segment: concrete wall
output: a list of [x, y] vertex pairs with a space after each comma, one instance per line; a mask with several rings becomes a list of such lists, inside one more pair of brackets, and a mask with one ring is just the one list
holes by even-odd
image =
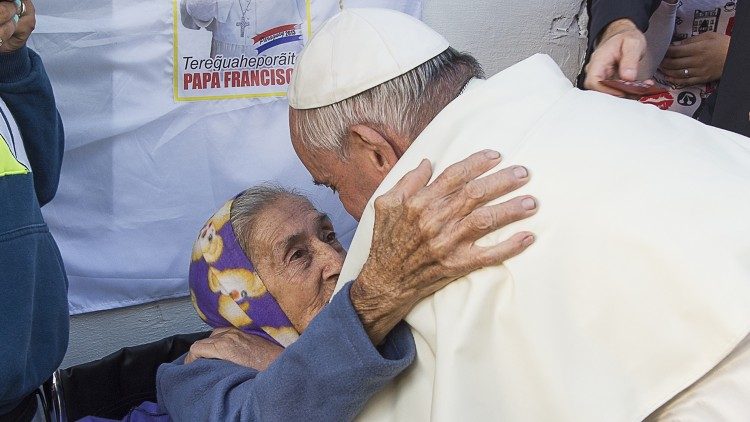
[[534, 0], [524, 1], [502, 0], [424, 0], [423, 18], [426, 22], [445, 36], [454, 48], [471, 53], [478, 58], [489, 76], [535, 53], [547, 53], [556, 61], [572, 81], [577, 74], [585, 52], [586, 12], [586, 0]]
[[69, 347], [61, 367], [64, 368], [100, 358], [123, 347], [151, 342], [174, 334], [204, 331], [210, 329], [199, 318], [193, 309], [189, 298], [160, 301], [155, 303], [86, 314], [71, 316]]
[[[491, 75], [537, 52], [550, 54], [572, 81], [578, 72], [585, 48], [585, 0], [535, 0], [523, 2], [508, 0], [425, 0], [424, 18], [427, 23], [446, 36], [455, 48], [474, 54], [485, 68], [487, 74]], [[125, 346], [145, 343], [178, 333], [201, 331], [207, 328], [195, 314], [189, 300], [185, 298], [110, 311], [75, 316], [71, 318], [70, 344], [62, 368], [102, 357]]]

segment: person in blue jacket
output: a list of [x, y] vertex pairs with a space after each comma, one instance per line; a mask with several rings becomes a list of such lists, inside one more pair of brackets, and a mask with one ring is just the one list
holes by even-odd
[[32, 3], [26, 0], [21, 7], [11, 1], [0, 1], [0, 138], [0, 291], [0, 309], [4, 310], [0, 323], [0, 420], [31, 420], [37, 411], [35, 391], [61, 363], [67, 347], [69, 326], [67, 296], [67, 281], [59, 251], [43, 220], [40, 207], [52, 200], [57, 190], [64, 147], [63, 125], [56, 108], [54, 96], [40, 57], [24, 45], [36, 22]]

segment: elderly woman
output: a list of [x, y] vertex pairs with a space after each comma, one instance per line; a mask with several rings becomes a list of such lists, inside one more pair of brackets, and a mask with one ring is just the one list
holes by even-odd
[[[190, 271], [191, 296], [200, 318], [217, 329], [210, 339], [195, 344], [186, 360], [160, 366], [157, 381], [159, 403], [175, 420], [346, 420], [354, 418], [368, 399], [410, 364], [416, 352], [412, 336], [400, 319], [420, 300], [473, 269], [499, 262], [524, 250], [534, 239], [529, 233], [520, 233], [502, 245], [479, 249], [473, 242], [495, 228], [534, 214], [516, 205], [518, 198], [493, 207], [482, 205], [527, 183], [509, 168], [480, 179], [473, 180], [499, 163], [499, 156], [477, 153], [457, 165], [466, 171], [447, 171], [429, 186], [425, 186], [432, 173], [426, 161], [405, 177], [392, 191], [377, 200], [379, 217], [373, 240], [373, 251], [360, 276], [332, 297], [345, 255], [330, 220], [301, 195], [278, 187], [262, 186], [249, 189], [228, 202], [204, 225], [194, 246]], [[490, 223], [484, 217], [495, 216]]]

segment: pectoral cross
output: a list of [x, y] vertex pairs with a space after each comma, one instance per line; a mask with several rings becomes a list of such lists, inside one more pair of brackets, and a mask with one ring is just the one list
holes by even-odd
[[244, 15], [243, 15], [240, 21], [236, 23], [236, 27], [240, 27], [240, 32], [241, 38], [245, 38], [245, 29], [249, 26], [251, 25]]

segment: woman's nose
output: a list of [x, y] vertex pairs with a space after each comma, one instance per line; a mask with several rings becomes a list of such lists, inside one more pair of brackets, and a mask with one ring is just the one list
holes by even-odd
[[320, 242], [319, 249], [320, 258], [322, 261], [321, 265], [322, 267], [322, 276], [325, 280], [333, 277], [338, 278], [343, 265], [344, 257], [343, 253], [327, 243]]

